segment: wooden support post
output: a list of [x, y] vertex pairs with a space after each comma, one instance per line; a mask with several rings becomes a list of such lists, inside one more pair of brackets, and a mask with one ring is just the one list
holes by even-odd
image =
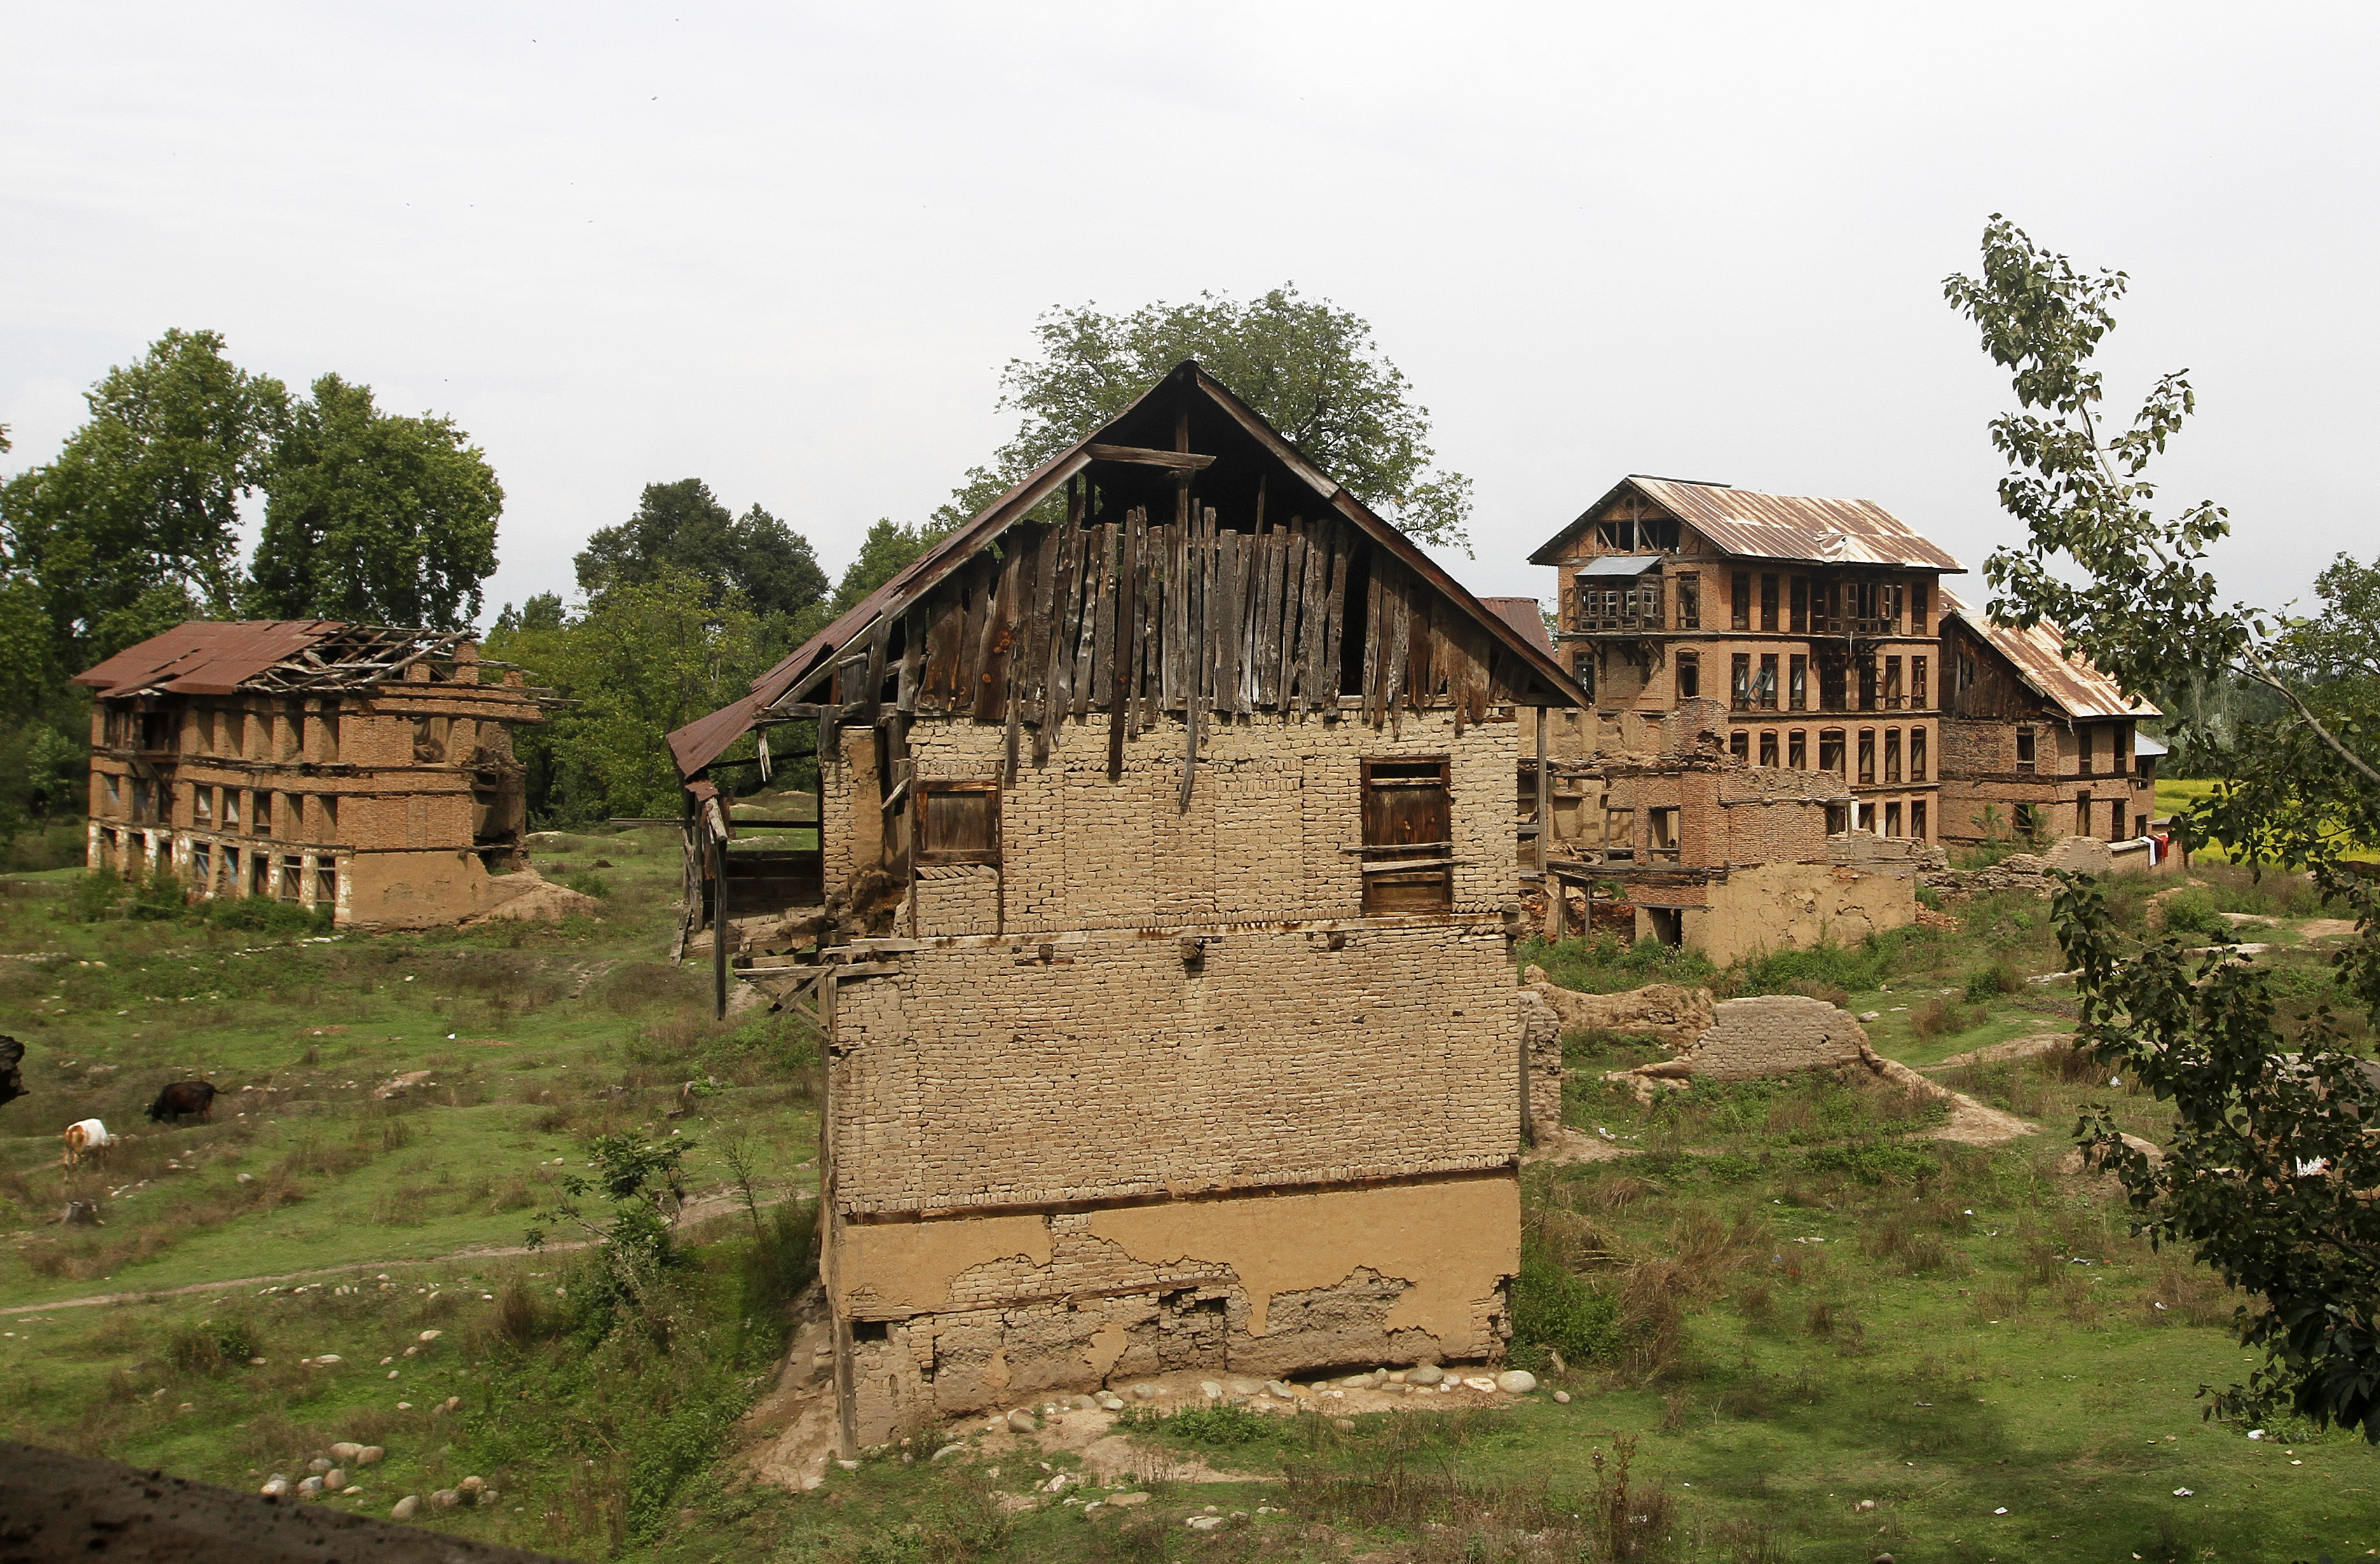
[[1551, 798], [1548, 750], [1548, 708], [1541, 705], [1536, 708], [1536, 863], [1541, 885], [1548, 883], [1547, 870], [1550, 858], [1550, 843], [1552, 838]]
[[714, 839], [710, 849], [711, 889], [711, 919], [713, 938], [713, 1019], [723, 1019], [726, 1012], [727, 981], [726, 922], [727, 894], [723, 842]]

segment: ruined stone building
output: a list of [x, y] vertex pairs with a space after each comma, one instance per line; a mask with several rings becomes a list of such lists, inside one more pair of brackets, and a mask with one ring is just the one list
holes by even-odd
[[517, 866], [526, 811], [522, 769], [512, 754], [510, 726], [544, 720], [537, 698], [516, 672], [483, 664], [467, 634], [314, 622], [190, 622], [125, 649], [75, 678], [94, 693], [88, 863], [128, 874], [167, 866], [202, 896], [262, 896], [311, 908], [331, 907], [339, 924], [431, 925], [486, 911], [504, 896], [491, 871]]
[[[1341, 1364], [1490, 1359], [1500, 1352], [1519, 1243], [1517, 1164], [1525, 1115], [1512, 880], [1514, 710], [1585, 700], [1540, 645], [1492, 612], [1196, 365], [1184, 363], [1114, 421], [1062, 452], [765, 676], [736, 704], [670, 736], [694, 803], [699, 875], [722, 917], [714, 950], [817, 1015], [827, 1047], [822, 1163], [823, 1257], [845, 1442], [868, 1445], [941, 1415], [1179, 1367], [1272, 1375]], [[783, 847], [747, 880], [718, 779], [756, 728], [784, 754], [816, 723], [820, 842], [810, 876]], [[758, 905], [757, 884], [815, 902]]]
[[1944, 696], [1941, 834], [1945, 840], [1969, 843], [2012, 835], [2032, 837], [2094, 836], [2116, 843], [2147, 838], [2153, 821], [2156, 759], [2165, 746], [2137, 732], [2137, 722], [2162, 715], [2157, 707], [2128, 695], [2095, 666], [2066, 650], [2058, 626], [2045, 623], [2026, 629], [1997, 624], [1981, 612], [1949, 596], [1942, 625], [1944, 666], [1949, 684]]

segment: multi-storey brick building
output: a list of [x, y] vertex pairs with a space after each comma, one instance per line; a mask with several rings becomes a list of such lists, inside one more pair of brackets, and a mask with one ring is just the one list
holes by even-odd
[[1517, 1156], [1530, 1109], [1512, 966], [1513, 711], [1585, 699], [1558, 665], [1189, 363], [1114, 421], [1058, 456], [764, 677], [745, 700], [673, 735], [713, 887], [738, 875], [713, 771], [754, 727], [819, 723], [820, 915], [719, 930], [750, 955], [769, 927], [794, 949], [759, 964], [817, 1013], [827, 1043], [821, 1224], [844, 1440], [868, 1444], [941, 1414], [1012, 1403], [1055, 1388], [1198, 1366], [1264, 1375], [1352, 1363], [1477, 1360], [1500, 1354], [1518, 1250]]
[[2057, 626], [2045, 623], [2025, 629], [1998, 624], [1978, 611], [1947, 595], [1941, 629], [1945, 674], [1940, 834], [1947, 841], [1978, 842], [1997, 837], [2096, 836], [2115, 843], [2146, 839], [2153, 817], [2155, 759], [2164, 747], [2136, 733], [2137, 722], [2162, 715], [2156, 707], [2126, 694], [2101, 671], [2067, 651]]
[[1580, 753], [1655, 752], [1659, 723], [1679, 704], [1699, 698], [1725, 701], [1729, 753], [1755, 769], [1836, 771], [1850, 790], [1831, 826], [1930, 841], [1939, 821], [1939, 576], [1964, 567], [1873, 502], [1768, 495], [1721, 485], [1630, 476], [1530, 556], [1560, 570], [1560, 642], [1593, 699], [1594, 723], [1580, 725], [1569, 746]]
[[129, 874], [168, 866], [200, 895], [266, 896], [309, 907], [332, 907], [339, 923], [428, 925], [489, 911], [506, 889], [488, 872], [517, 866], [525, 815], [522, 769], [512, 756], [509, 725], [544, 720], [517, 672], [491, 670], [462, 633], [372, 628], [327, 621], [190, 623], [128, 649], [75, 678], [94, 692], [89, 864]]

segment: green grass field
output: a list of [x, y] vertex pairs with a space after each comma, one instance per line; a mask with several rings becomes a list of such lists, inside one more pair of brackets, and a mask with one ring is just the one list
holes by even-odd
[[[2206, 1274], [2131, 1239], [2106, 1187], [2057, 1171], [2079, 1104], [2112, 1100], [2137, 1134], [2164, 1138], [2160, 1108], [2063, 1052], [1938, 1076], [2042, 1129], [1998, 1149], [1927, 1139], [1939, 1120], [1861, 1077], [1699, 1086], [1642, 1108], [1599, 1078], [1650, 1053], [1626, 1037], [1572, 1037], [1567, 1121], [1629, 1155], [1528, 1168], [1514, 1358], [1543, 1374], [1544, 1390], [1503, 1410], [1330, 1418], [1222, 1413], [1144, 1425], [1151, 1501], [1093, 1514], [1038, 1491], [1071, 1454], [925, 1461], [895, 1447], [799, 1496], [752, 1482], [746, 1456], [776, 1431], [747, 1419], [785, 1345], [785, 1303], [809, 1278], [815, 1043], [778, 1016], [707, 1020], [706, 967], [666, 964], [678, 868], [674, 839], [656, 831], [539, 840], [543, 872], [601, 878], [601, 918], [411, 935], [246, 931], [186, 921], [79, 921], [72, 870], [0, 879], [0, 988], [33, 1093], [0, 1112], [0, 1432], [248, 1488], [344, 1438], [388, 1449], [337, 1508], [370, 1514], [477, 1474], [498, 1494], [488, 1506], [428, 1511], [423, 1525], [579, 1556], [681, 1560], [1639, 1560], [2342, 1559], [2380, 1546], [2380, 1456], [2350, 1437], [2204, 1423], [2197, 1393], [2251, 1367], [2225, 1328], [2235, 1301]], [[2070, 1024], [2061, 990], [2022, 981], [2062, 966], [2043, 903], [2014, 897], [1957, 908], [1960, 927], [1902, 929], [1853, 949], [1785, 953], [1720, 974], [1679, 954], [1575, 942], [1522, 952], [1582, 988], [1680, 977], [1734, 992], [1813, 992], [1868, 1013], [1876, 1047], [1914, 1065]], [[691, 1139], [682, 1264], [622, 1302], [587, 1250], [522, 1252], [524, 1232], [601, 1134]], [[2322, 1002], [2331, 969], [2288, 931], [2316, 908], [2300, 888], [2212, 866], [2190, 891], [2207, 907], [2284, 917], [2272, 962], [2286, 1017]], [[169, 1131], [140, 1116], [159, 1083], [201, 1073], [225, 1088], [212, 1125]], [[93, 1113], [138, 1136], [101, 1168], [61, 1170], [57, 1131]], [[2113, 884], [2119, 915], [2145, 923], [2164, 881]], [[1174, 1481], [1168, 1461], [1193, 1455], [1247, 1481]], [[104, 1226], [58, 1226], [68, 1199], [96, 1202]], [[752, 1170], [748, 1203], [726, 1152]]]

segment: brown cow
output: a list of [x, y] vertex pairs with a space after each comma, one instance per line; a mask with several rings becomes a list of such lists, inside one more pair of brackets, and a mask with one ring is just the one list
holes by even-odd
[[194, 1115], [203, 1121], [210, 1121], [212, 1099], [217, 1094], [215, 1086], [202, 1081], [186, 1081], [168, 1085], [163, 1087], [148, 1109], [148, 1116], [154, 1121], [163, 1122], [171, 1118], [177, 1125], [184, 1117]]
[[0, 1106], [27, 1094], [23, 1085], [20, 1066], [24, 1051], [24, 1046], [12, 1037], [0, 1035]]

